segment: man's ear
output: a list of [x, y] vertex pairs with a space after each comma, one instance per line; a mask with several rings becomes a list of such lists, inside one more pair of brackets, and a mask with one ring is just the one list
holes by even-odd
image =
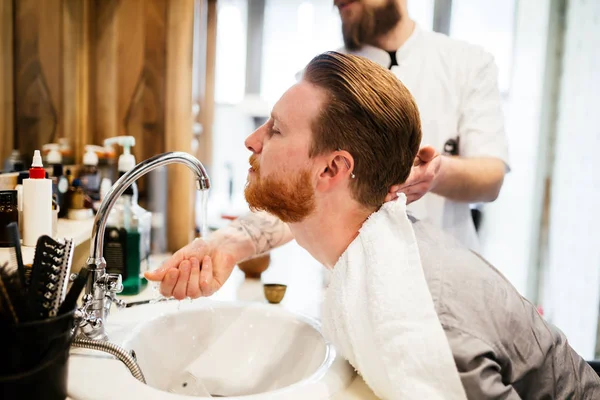
[[317, 190], [327, 191], [353, 176], [352, 171], [354, 163], [352, 156], [347, 151], [337, 151], [332, 153], [326, 158], [324, 160], [324, 166], [319, 173], [317, 186]]

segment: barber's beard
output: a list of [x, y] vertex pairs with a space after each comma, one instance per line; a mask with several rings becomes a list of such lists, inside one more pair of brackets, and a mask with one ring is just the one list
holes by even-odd
[[261, 178], [260, 173], [260, 166], [254, 157], [250, 157], [250, 163], [254, 171], [254, 176], [251, 182], [249, 179], [244, 192], [246, 199], [252, 211], [265, 211], [277, 217], [284, 222], [289, 223], [297, 223], [302, 221], [314, 211], [315, 207], [315, 195], [311, 180], [309, 171], [305, 170], [299, 171], [295, 176], [269, 176], [265, 178]]
[[367, 44], [373, 45], [376, 38], [389, 32], [397, 25], [401, 18], [401, 14], [399, 6], [395, 0], [388, 0], [385, 5], [377, 7], [371, 7], [363, 4], [363, 12], [357, 21], [342, 23], [342, 31], [345, 47], [350, 50], [358, 50]]

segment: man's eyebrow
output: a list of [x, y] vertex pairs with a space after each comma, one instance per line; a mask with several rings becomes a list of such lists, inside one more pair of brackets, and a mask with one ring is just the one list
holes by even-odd
[[286, 126], [285, 122], [281, 119], [279, 115], [273, 112], [271, 112], [271, 118], [283, 127], [287, 127]]

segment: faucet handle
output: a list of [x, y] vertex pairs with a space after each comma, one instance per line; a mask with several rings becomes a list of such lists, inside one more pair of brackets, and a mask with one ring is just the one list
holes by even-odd
[[93, 297], [91, 294], [87, 294], [82, 297], [83, 303], [82, 307], [75, 310], [75, 319], [78, 325], [83, 328], [84, 331], [92, 329], [99, 329], [103, 324], [102, 318], [97, 317], [94, 313], [89, 311], [88, 309], [93, 303]]
[[118, 293], [122, 292], [123, 288], [122, 282], [122, 278], [120, 274], [105, 274], [99, 279], [97, 283], [102, 286], [105, 292], [114, 293]]
[[107, 292], [105, 296], [105, 298], [110, 299], [111, 302], [116, 305], [118, 309], [122, 309], [126, 307], [127, 303], [121, 299], [117, 297], [115, 292]]

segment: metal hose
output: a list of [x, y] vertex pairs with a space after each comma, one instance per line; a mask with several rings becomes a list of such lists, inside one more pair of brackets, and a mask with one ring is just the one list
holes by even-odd
[[144, 376], [139, 366], [133, 356], [125, 349], [113, 343], [106, 341], [100, 341], [92, 340], [81, 337], [76, 337], [73, 341], [72, 346], [82, 348], [106, 352], [118, 358], [130, 371], [133, 376], [144, 384], [146, 383]]

